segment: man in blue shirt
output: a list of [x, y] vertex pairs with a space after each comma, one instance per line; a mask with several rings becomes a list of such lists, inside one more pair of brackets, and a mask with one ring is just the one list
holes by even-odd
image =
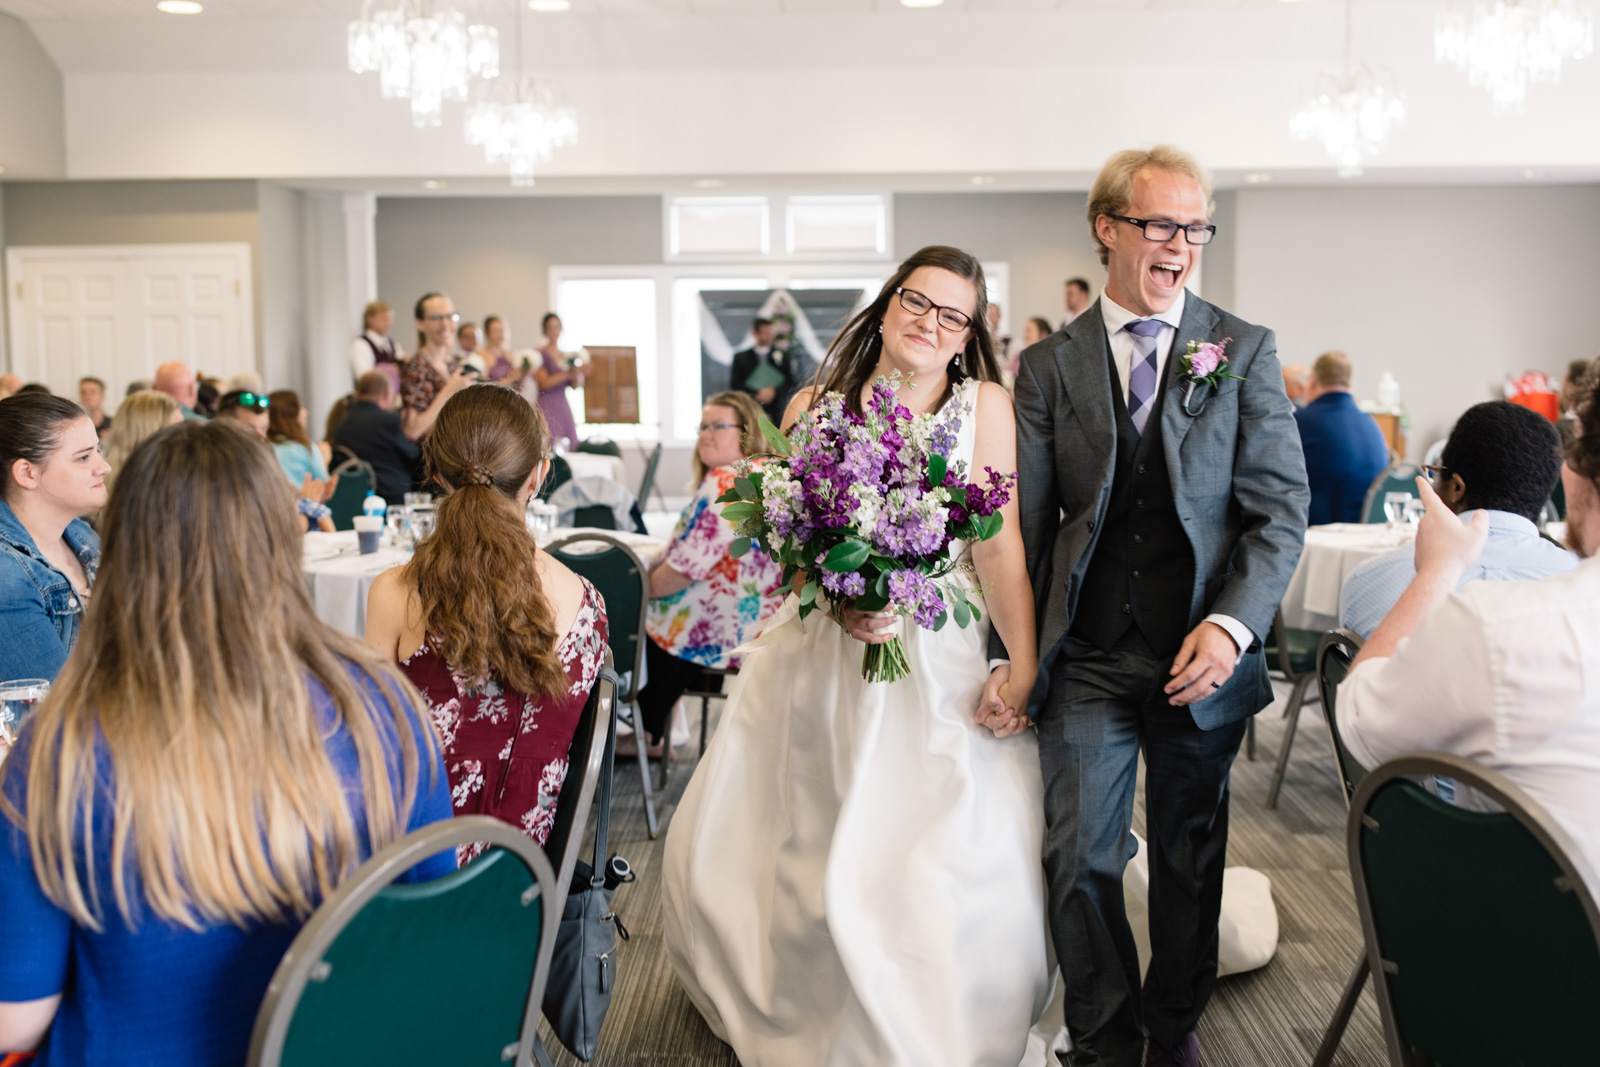
[[[1439, 497], [1468, 523], [1476, 509], [1488, 510], [1491, 530], [1480, 558], [1464, 572], [1460, 585], [1476, 580], [1537, 580], [1577, 568], [1578, 557], [1541, 536], [1535, 523], [1560, 476], [1559, 437], [1549, 420], [1534, 412], [1502, 400], [1469, 407], [1454, 426], [1437, 467], [1426, 468]], [[1361, 564], [1347, 577], [1341, 591], [1340, 624], [1366, 637], [1371, 634], [1415, 576], [1414, 545], [1410, 543]]]
[[1388, 446], [1375, 421], [1359, 409], [1350, 392], [1352, 369], [1348, 357], [1343, 352], [1329, 351], [1319, 356], [1312, 366], [1312, 379], [1305, 406], [1293, 412], [1299, 428], [1311, 495], [1308, 522], [1312, 526], [1340, 522], [1361, 522], [1364, 500], [1370, 485], [1388, 465]]

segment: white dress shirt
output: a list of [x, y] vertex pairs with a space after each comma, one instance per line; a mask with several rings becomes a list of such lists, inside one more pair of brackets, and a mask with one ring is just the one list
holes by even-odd
[[[1579, 850], [1592, 889], [1600, 890], [1592, 875], [1600, 869], [1600, 558], [1593, 558], [1568, 573], [1536, 581], [1472, 582], [1427, 615], [1391, 657], [1361, 663], [1341, 685], [1336, 708], [1341, 735], [1352, 755], [1366, 767], [1418, 750], [1443, 751], [1470, 758], [1507, 776], [1547, 810]], [[1484, 798], [1458, 787], [1455, 801], [1463, 807], [1485, 808]]]
[[353, 341], [349, 350], [349, 360], [354, 378], [358, 379], [364, 374], [374, 369], [376, 362], [373, 345], [379, 350], [387, 349], [393, 353], [397, 362], [402, 360], [403, 356], [396, 345], [389, 338], [368, 329], [364, 334]]
[[[1116, 368], [1122, 397], [1126, 405], [1134, 350], [1134, 337], [1125, 326], [1143, 317], [1120, 306], [1103, 292], [1101, 299], [1101, 314]], [[1160, 383], [1183, 316], [1187, 293], [1184, 288], [1168, 310], [1150, 317], [1162, 322], [1163, 326], [1156, 338], [1156, 381]], [[1239, 620], [1221, 613], [1212, 613], [1203, 620], [1214, 623], [1228, 633], [1236, 645], [1240, 656], [1256, 640], [1252, 631]], [[1152, 411], [1152, 418], [1159, 418], [1159, 411]]]

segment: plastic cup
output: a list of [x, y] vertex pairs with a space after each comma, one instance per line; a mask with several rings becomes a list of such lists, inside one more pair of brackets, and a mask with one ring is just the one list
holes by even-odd
[[353, 517], [352, 522], [358, 536], [359, 549], [361, 554], [372, 554], [378, 551], [381, 534], [385, 524], [384, 518], [380, 516], [364, 516]]

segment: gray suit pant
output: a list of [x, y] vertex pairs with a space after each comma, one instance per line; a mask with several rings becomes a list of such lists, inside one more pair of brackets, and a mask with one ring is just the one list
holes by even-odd
[[[1051, 670], [1046, 708], [1037, 720], [1048, 831], [1044, 850], [1052, 935], [1065, 986], [1065, 1015], [1078, 1064], [1141, 1065], [1144, 1026], [1152, 1040], [1170, 1050], [1195, 1026], [1216, 981], [1219, 921], [1226, 851], [1230, 768], [1246, 729], [1242, 720], [1206, 732], [1196, 726], [1187, 708], [1170, 706], [1162, 688], [1170, 678], [1171, 657], [1157, 657], [1135, 627], [1108, 653], [1069, 634]], [[1146, 760], [1146, 815], [1150, 873], [1149, 907], [1152, 959], [1141, 995], [1136, 947], [1124, 910], [1123, 875], [1137, 847], [1130, 829], [1140, 748]]]

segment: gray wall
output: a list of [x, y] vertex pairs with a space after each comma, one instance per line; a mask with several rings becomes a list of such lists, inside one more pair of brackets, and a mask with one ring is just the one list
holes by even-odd
[[62, 74], [25, 23], [11, 15], [0, 13], [0, 100], [7, 105], [0, 108], [0, 163], [8, 179], [46, 178], [64, 175], [66, 170], [64, 94]]
[[268, 182], [261, 182], [257, 190], [260, 235], [259, 256], [260, 284], [263, 299], [257, 311], [261, 341], [258, 362], [267, 389], [294, 388], [305, 401], [306, 384], [305, 311], [302, 281], [304, 266], [303, 193]]
[[1536, 368], [1559, 378], [1568, 360], [1600, 355], [1600, 185], [1572, 186], [1248, 189], [1237, 194], [1236, 310], [1242, 317], [1274, 327], [1284, 362], [1308, 362], [1324, 349], [1340, 348], [1350, 356], [1355, 368], [1353, 391], [1358, 398], [1372, 397], [1383, 370], [1395, 374], [1411, 417], [1407, 451], [1414, 458], [1447, 432], [1462, 409], [1497, 396], [1506, 375]]
[[251, 246], [256, 359], [258, 368], [266, 311], [262, 285], [261, 228], [257, 181], [96, 181], [92, 182], [16, 182], [5, 186], [3, 234], [7, 246], [102, 245], [243, 242]]
[[539, 319], [551, 308], [548, 281], [549, 266], [593, 264], [640, 265], [662, 263], [662, 199], [653, 197], [379, 198], [376, 223], [378, 293], [396, 309], [395, 339], [408, 350], [416, 347], [412, 310], [417, 298], [429, 291], [449, 292], [462, 319], [479, 322], [488, 314], [500, 314], [513, 329], [513, 343], [526, 348], [539, 343]]

